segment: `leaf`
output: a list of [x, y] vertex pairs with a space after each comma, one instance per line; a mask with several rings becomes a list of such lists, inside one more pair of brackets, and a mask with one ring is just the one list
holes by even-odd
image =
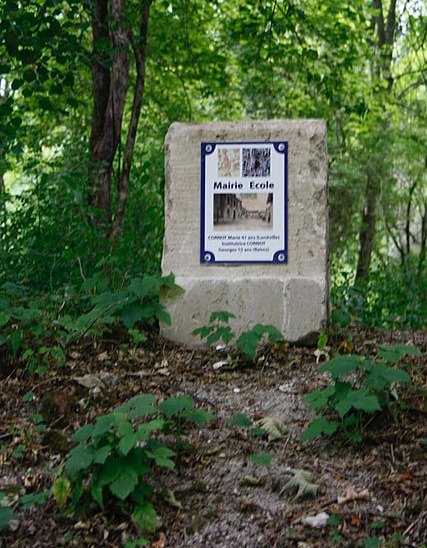
[[99, 464], [104, 464], [106, 460], [111, 453], [112, 448], [110, 445], [106, 445], [96, 450], [94, 454], [94, 460], [93, 458], [94, 463]]
[[249, 331], [247, 332], [243, 332], [238, 338], [236, 342], [237, 348], [249, 359], [254, 360], [256, 357], [258, 344], [262, 337], [253, 331]]
[[228, 323], [230, 319], [237, 317], [233, 314], [227, 311], [215, 311], [217, 312], [212, 312], [210, 318], [209, 323], [213, 323], [217, 321], [220, 322], [224, 323]]
[[85, 445], [81, 444], [76, 447], [70, 451], [68, 459], [66, 463], [66, 469], [68, 474], [73, 477], [79, 472], [88, 468], [92, 464], [93, 460], [93, 453], [92, 449]]
[[168, 457], [175, 456], [175, 452], [165, 447], [161, 446], [152, 451], [146, 451], [147, 456], [155, 461], [156, 465], [173, 470], [175, 467], [175, 462]]
[[274, 343], [284, 342], [283, 336], [279, 330], [274, 326], [270, 324], [256, 324], [252, 330], [261, 338], [265, 335], [267, 335], [269, 342]]
[[10, 319], [10, 316], [4, 312], [0, 312], [0, 327], [1, 327], [8, 323]]
[[156, 397], [151, 394], [141, 394], [134, 397], [127, 402], [116, 408], [116, 412], [124, 413], [128, 413], [131, 420], [138, 418], [141, 416], [148, 415], [153, 413], [157, 410], [152, 406], [156, 401]]
[[117, 458], [113, 456], [109, 456], [105, 462], [102, 466], [100, 470], [96, 481], [98, 485], [103, 486], [110, 484], [116, 480], [122, 472], [123, 466], [123, 462]]
[[263, 452], [259, 453], [250, 455], [250, 460], [255, 464], [268, 467], [271, 463], [272, 459], [272, 457], [271, 453], [266, 452]]
[[321, 409], [327, 405], [330, 399], [335, 393], [335, 388], [332, 384], [325, 389], [320, 391], [313, 391], [302, 398], [306, 402], [310, 409], [315, 410]]
[[342, 376], [350, 373], [358, 369], [359, 365], [359, 358], [356, 356], [339, 356], [323, 364], [319, 368], [319, 372], [330, 372], [333, 379], [337, 379]]
[[84, 441], [88, 440], [92, 436], [94, 429], [95, 428], [93, 424], [87, 424], [80, 428], [73, 434], [72, 439], [73, 441], [78, 442]]
[[238, 413], [232, 417], [228, 418], [226, 421], [227, 424], [231, 426], [245, 427], [249, 428], [253, 425], [252, 421], [244, 414], [242, 413]]
[[335, 422], [329, 421], [323, 417], [318, 417], [312, 421], [308, 427], [303, 433], [301, 438], [303, 442], [308, 441], [317, 437], [323, 434], [329, 436], [333, 434], [339, 428], [339, 423]]
[[166, 400], [159, 404], [159, 407], [166, 416], [169, 417], [182, 413], [183, 411], [191, 409], [193, 405], [193, 399], [189, 396], [178, 396], [176, 397], [172, 397]]
[[138, 434], [134, 432], [131, 433], [122, 437], [119, 443], [119, 450], [120, 450], [122, 454], [126, 456], [139, 440]]
[[110, 482], [109, 488], [112, 494], [116, 496], [122, 500], [126, 499], [129, 495], [135, 488], [138, 482], [138, 476], [134, 470], [127, 466], [123, 467], [117, 479], [111, 483]]
[[318, 490], [319, 486], [311, 482], [312, 477], [311, 473], [304, 470], [298, 469], [292, 469], [288, 471], [294, 476], [284, 485], [284, 486], [280, 492], [280, 495], [284, 493], [289, 492], [296, 491], [295, 501], [307, 497], [313, 497], [317, 495]]
[[422, 355], [419, 349], [410, 345], [399, 344], [388, 348], [389, 347], [380, 346], [378, 352], [378, 356], [385, 360], [387, 363], [393, 364], [397, 362], [406, 355], [418, 356]]
[[11, 341], [11, 346], [14, 357], [17, 353], [22, 343], [22, 330], [20, 329], [15, 329], [12, 334]]
[[71, 486], [70, 482], [66, 476], [62, 475], [57, 477], [53, 483], [52, 487], [52, 491], [54, 498], [56, 502], [60, 508], [64, 506], [67, 500], [71, 493]]
[[214, 417], [215, 416], [211, 413], [207, 411], [201, 409], [197, 409], [190, 412], [187, 418], [196, 424], [197, 424], [201, 425], [206, 424], [211, 421]]
[[257, 426], [264, 430], [268, 437], [268, 442], [276, 441], [282, 439], [285, 433], [287, 433], [287, 429], [283, 421], [273, 417], [267, 416], [255, 422]]
[[9, 529], [9, 524], [11, 520], [15, 518], [15, 514], [12, 508], [0, 505], [0, 530], [4, 530]]
[[384, 375], [387, 379], [388, 381], [393, 382], [400, 382], [407, 383], [411, 381], [411, 379], [409, 375], [405, 371], [397, 369], [388, 368]]
[[144, 531], [152, 533], [156, 530], [157, 524], [157, 516], [156, 512], [152, 503], [148, 501], [144, 503], [137, 506], [132, 514], [132, 518], [137, 525]]

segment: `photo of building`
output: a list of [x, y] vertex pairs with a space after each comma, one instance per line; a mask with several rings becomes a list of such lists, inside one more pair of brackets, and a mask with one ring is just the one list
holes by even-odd
[[247, 193], [245, 194], [214, 194], [213, 215], [213, 220], [214, 230], [222, 231], [227, 230], [272, 230], [273, 226], [273, 193]]

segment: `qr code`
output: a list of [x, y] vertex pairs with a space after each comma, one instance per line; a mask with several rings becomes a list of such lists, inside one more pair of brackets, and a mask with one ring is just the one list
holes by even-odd
[[266, 148], [243, 148], [242, 153], [242, 176], [247, 177], [263, 177], [270, 176], [270, 167], [271, 163], [270, 154], [270, 149]]

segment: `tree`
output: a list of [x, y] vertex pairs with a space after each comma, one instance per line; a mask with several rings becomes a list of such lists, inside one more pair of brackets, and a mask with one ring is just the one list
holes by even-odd
[[[114, 240], [119, 233], [125, 210], [128, 194], [130, 172], [144, 90], [149, 15], [151, 0], [143, 0], [140, 4], [139, 23], [136, 35], [131, 23], [134, 17], [132, 12], [133, 4], [125, 0], [96, 0], [92, 9], [93, 54], [92, 71], [94, 105], [90, 141], [90, 157], [92, 169], [92, 205], [102, 211], [109, 236]], [[130, 51], [132, 51], [136, 72], [131, 113], [126, 135], [123, 162], [121, 156], [121, 146], [124, 114], [129, 85], [130, 63]], [[117, 184], [118, 188], [118, 202], [113, 216], [111, 201], [111, 189], [113, 166], [116, 155], [118, 164]]]

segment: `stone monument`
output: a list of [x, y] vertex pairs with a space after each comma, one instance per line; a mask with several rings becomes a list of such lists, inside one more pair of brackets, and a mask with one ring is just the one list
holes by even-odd
[[165, 145], [166, 160], [165, 231], [162, 270], [164, 274], [175, 273], [176, 281], [185, 291], [181, 296], [163, 302], [173, 319], [171, 326], [162, 326], [162, 334], [168, 339], [191, 346], [203, 344], [191, 334], [195, 328], [207, 324], [212, 311], [225, 310], [237, 316], [230, 324], [237, 335], [258, 323], [273, 324], [289, 342], [307, 341], [324, 328], [328, 319], [329, 302], [326, 122], [321, 120], [273, 120], [269, 121], [244, 121], [195, 124], [175, 123], [169, 128]]

